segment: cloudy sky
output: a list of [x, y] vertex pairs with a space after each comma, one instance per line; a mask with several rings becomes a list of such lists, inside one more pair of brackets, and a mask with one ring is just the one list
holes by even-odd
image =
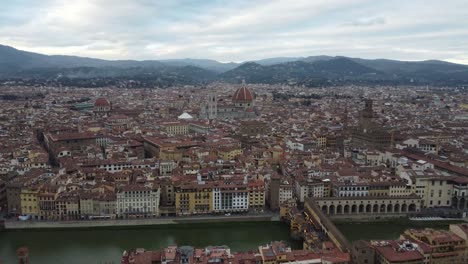
[[406, 60], [438, 59], [468, 64], [468, 0], [462, 0], [322, 0], [126, 0], [15, 0], [2, 2], [0, 14], [0, 44], [13, 46], [17, 48], [41, 53], [73, 55], [112, 59], [132, 59], [207, 58], [222, 61], [242, 61], [283, 56], [340, 55], [367, 58], [384, 58]]

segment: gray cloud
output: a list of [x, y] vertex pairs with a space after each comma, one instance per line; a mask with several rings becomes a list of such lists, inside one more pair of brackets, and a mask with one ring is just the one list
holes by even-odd
[[134, 0], [54, 0], [40, 1], [22, 0], [22, 6], [10, 4], [3, 7], [9, 15], [0, 15], [0, 43], [23, 49], [50, 54], [64, 54], [114, 59], [158, 59], [191, 57], [216, 59], [223, 61], [240, 61], [279, 56], [342, 55], [369, 58], [389, 58], [409, 60], [440, 59], [468, 63], [466, 48], [468, 44], [468, 35], [466, 30], [468, 2], [461, 0], [438, 1], [434, 0], [394, 1], [351, 0], [347, 1], [331, 0], [311, 0], [209, 1], [176, 0], [166, 1]]
[[382, 25], [386, 23], [386, 22], [385, 18], [381, 17], [375, 17], [373, 18], [367, 18], [361, 19], [345, 24], [345, 25], [361, 27], [361, 26], [365, 26]]

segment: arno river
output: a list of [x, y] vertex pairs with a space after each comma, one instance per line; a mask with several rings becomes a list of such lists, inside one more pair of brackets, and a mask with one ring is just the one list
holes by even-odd
[[[120, 263], [120, 258], [124, 249], [143, 247], [147, 249], [159, 249], [172, 244], [181, 245], [192, 245], [198, 247], [204, 247], [210, 245], [228, 245], [233, 252], [254, 249], [263, 244], [276, 240], [283, 240], [289, 243], [292, 248], [298, 249], [302, 247], [301, 243], [290, 240], [289, 228], [286, 224], [275, 222], [255, 222], [253, 223], [230, 223], [208, 224], [173, 225], [160, 226], [130, 229], [91, 229], [28, 231], [16, 231], [0, 232], [0, 263], [16, 263], [15, 249], [20, 246], [27, 246], [30, 250], [30, 256], [31, 264], [55, 264], [64, 263], [68, 264], [97, 263]], [[361, 239], [396, 239], [406, 228], [430, 226], [436, 228], [447, 229], [448, 223], [394, 223], [342, 223], [336, 225], [350, 241]]]
[[0, 232], [0, 263], [16, 263], [15, 249], [20, 246], [25, 246], [29, 247], [31, 264], [81, 264], [86, 263], [95, 264], [112, 263], [116, 264], [120, 263], [122, 251], [126, 249], [140, 247], [148, 249], [160, 249], [172, 244], [181, 245], [191, 245], [197, 247], [203, 247], [211, 245], [228, 245], [233, 252], [254, 249], [263, 244], [277, 240], [283, 240], [287, 242], [294, 248], [302, 248], [301, 243], [290, 241], [289, 228], [286, 224], [277, 222], [254, 222], [252, 223], [229, 223], [207, 224], [173, 225], [169, 225], [129, 229], [77, 229], [73, 230], [17, 231]]

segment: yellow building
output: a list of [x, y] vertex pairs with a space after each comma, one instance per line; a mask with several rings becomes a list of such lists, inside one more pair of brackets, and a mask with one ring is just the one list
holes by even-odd
[[314, 135], [315, 141], [316, 139], [317, 147], [322, 148], [326, 147], [327, 143], [327, 139], [326, 135]]
[[27, 187], [22, 187], [20, 196], [21, 202], [21, 210], [23, 215], [30, 215], [34, 219], [38, 219], [39, 217], [39, 196], [38, 198], [39, 190], [39, 186], [31, 186]]
[[370, 184], [369, 189], [368, 195], [371, 196], [389, 196], [389, 189], [390, 187], [387, 182], [378, 182]]
[[432, 177], [417, 177], [414, 183], [413, 182], [416, 195], [420, 196], [423, 202], [422, 206], [427, 208], [436, 207], [450, 206], [452, 201], [453, 191], [453, 185], [452, 181], [446, 177], [441, 176], [437, 177]]
[[463, 103], [459, 104], [459, 107], [463, 109], [468, 109], [468, 103]]
[[412, 187], [408, 185], [408, 186], [404, 183], [391, 183], [390, 187], [389, 188], [389, 196], [406, 196], [410, 195], [414, 193]]
[[162, 160], [176, 161], [180, 161], [182, 158], [182, 152], [178, 150], [162, 150], [161, 149], [159, 158]]
[[280, 205], [280, 219], [284, 221], [289, 222], [292, 220], [292, 217], [290, 213], [295, 208], [297, 211], [297, 204], [295, 200], [293, 199], [291, 199], [285, 202]]
[[174, 187], [175, 193], [175, 206], [177, 215], [205, 214], [213, 213], [213, 207], [212, 186], [209, 184], [202, 184], [194, 183], [190, 182], [181, 184]]
[[287, 247], [283, 242], [273, 242], [270, 244], [265, 246], [261, 246], [258, 248], [261, 258], [263, 264], [275, 264], [279, 263], [288, 262], [288, 253], [290, 256], [291, 252], [291, 248]]
[[80, 195], [80, 204], [79, 202], [80, 210], [80, 215], [86, 217], [95, 215], [94, 206], [93, 196], [87, 193], [85, 194]]
[[450, 231], [456, 235], [464, 240], [465, 249], [464, 258], [462, 262], [463, 263], [468, 263], [468, 224], [451, 224], [449, 227]]
[[265, 184], [263, 180], [254, 180], [256, 181], [251, 181], [248, 183], [249, 201], [249, 208], [251, 208], [259, 210], [264, 208], [265, 206]]
[[323, 197], [330, 197], [332, 192], [331, 193], [332, 187], [332, 185], [330, 180], [329, 179], [325, 179], [324, 181], [323, 179], [323, 185], [324, 183], [323, 189], [324, 187], [323, 191], [324, 189], [323, 193]]
[[466, 240], [463, 238], [450, 231], [442, 230], [436, 230], [428, 228], [424, 229], [407, 229], [402, 236], [418, 243], [419, 244], [425, 244], [426, 247], [430, 249], [424, 254], [426, 259], [428, 259], [430, 263], [465, 263], [465, 252], [467, 248]]
[[41, 189], [41, 190], [38, 195], [39, 203], [39, 219], [44, 220], [53, 220], [57, 219], [56, 203], [56, 199], [57, 193], [53, 190], [49, 190]]
[[57, 217], [61, 220], [70, 220], [79, 219], [80, 217], [80, 209], [79, 204], [80, 200], [77, 192], [62, 192], [57, 196], [56, 201], [56, 209]]
[[163, 131], [167, 133], [167, 134], [176, 135], [185, 135], [189, 133], [189, 124], [181, 122], [165, 122], [161, 124], [161, 131]]
[[241, 148], [239, 147], [227, 147], [219, 149], [218, 153], [220, 158], [223, 160], [228, 161], [232, 160], [243, 153]]

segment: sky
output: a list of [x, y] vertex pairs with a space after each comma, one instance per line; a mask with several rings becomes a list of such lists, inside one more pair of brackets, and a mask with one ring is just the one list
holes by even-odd
[[0, 14], [0, 44], [12, 46], [16, 48], [51, 55], [73, 55], [109, 59], [125, 59], [148, 60], [179, 58], [213, 59], [224, 62], [236, 62], [275, 57], [301, 57], [323, 55], [356, 57], [373, 59], [378, 58], [405, 60], [420, 60], [437, 59], [468, 64], [468, 0], [303, 0], [82, 0], [2, 0]]

